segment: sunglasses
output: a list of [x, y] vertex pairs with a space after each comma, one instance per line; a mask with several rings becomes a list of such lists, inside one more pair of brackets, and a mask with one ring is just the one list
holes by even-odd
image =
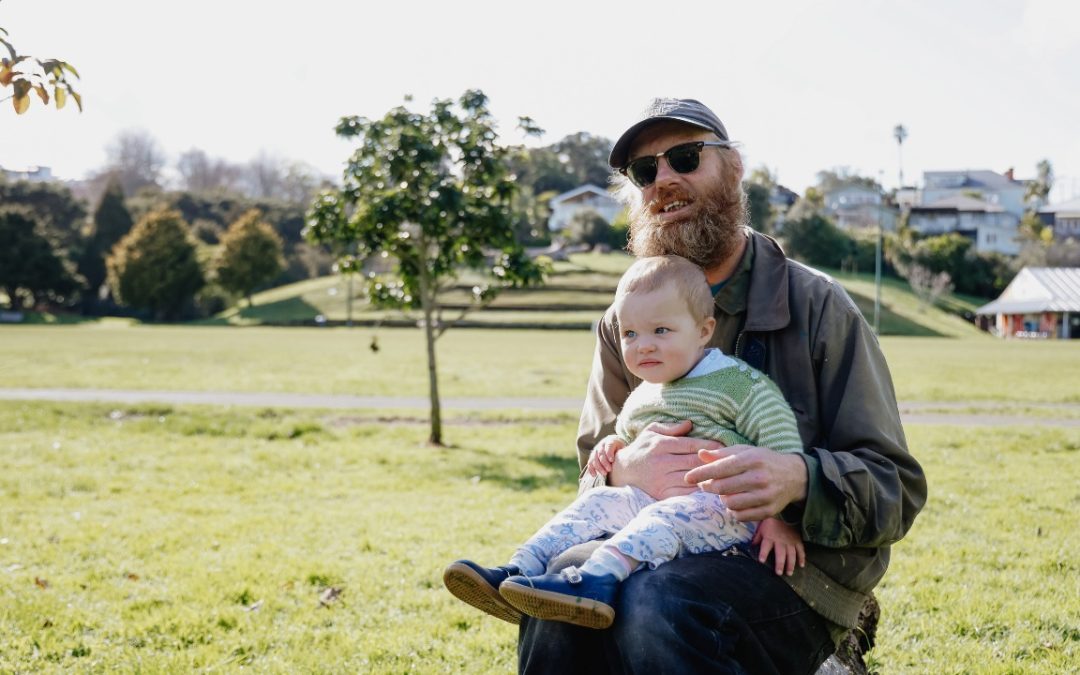
[[652, 155], [640, 157], [633, 160], [619, 171], [635, 185], [640, 188], [644, 188], [655, 182], [657, 176], [659, 157], [665, 157], [671, 169], [680, 174], [687, 174], [696, 170], [700, 163], [700, 154], [705, 146], [731, 148], [730, 143], [721, 141], [698, 141], [676, 145], [663, 152]]

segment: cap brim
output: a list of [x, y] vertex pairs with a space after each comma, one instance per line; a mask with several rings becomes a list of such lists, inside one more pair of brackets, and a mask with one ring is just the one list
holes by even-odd
[[675, 121], [683, 123], [712, 132], [711, 128], [699, 122], [675, 115], [661, 115], [642, 120], [632, 126], [623, 133], [614, 145], [609, 155], [608, 162], [610, 167], [614, 169], [622, 169], [626, 164], [628, 160], [629, 149], [637, 135], [645, 128], [659, 122], [666, 121]]

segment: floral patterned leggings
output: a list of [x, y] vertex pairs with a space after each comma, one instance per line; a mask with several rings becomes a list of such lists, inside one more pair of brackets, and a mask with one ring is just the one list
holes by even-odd
[[701, 491], [657, 501], [638, 488], [627, 487], [599, 487], [583, 493], [568, 507], [554, 517], [520, 548], [518, 558], [523, 553], [545, 565], [556, 556], [572, 546], [607, 535], [613, 535], [606, 545], [612, 546], [628, 557], [654, 568], [679, 556], [728, 549], [734, 545], [749, 542], [757, 525], [736, 521], [717, 494]]

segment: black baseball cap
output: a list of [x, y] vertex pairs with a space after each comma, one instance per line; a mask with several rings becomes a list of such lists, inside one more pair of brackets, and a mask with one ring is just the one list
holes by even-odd
[[712, 110], [697, 100], [691, 99], [655, 98], [642, 115], [642, 119], [624, 132], [612, 148], [608, 160], [609, 165], [615, 169], [621, 169], [626, 165], [630, 146], [637, 135], [646, 127], [663, 120], [674, 120], [698, 127], [713, 133], [722, 141], [730, 141], [724, 125]]

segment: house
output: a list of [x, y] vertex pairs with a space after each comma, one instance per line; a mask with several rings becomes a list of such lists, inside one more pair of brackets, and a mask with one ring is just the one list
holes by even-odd
[[608, 191], [591, 184], [587, 184], [556, 196], [549, 203], [552, 212], [548, 222], [550, 232], [557, 232], [566, 228], [572, 219], [578, 212], [586, 210], [594, 210], [610, 224], [617, 218], [624, 208]]
[[942, 200], [962, 196], [972, 197], [1001, 208], [1006, 212], [1015, 215], [1018, 220], [1023, 216], [1026, 206], [1024, 197], [1027, 189], [1027, 182], [1014, 179], [1012, 168], [1002, 174], [987, 170], [924, 171], [924, 185], [916, 204], [925, 205], [934, 204]]
[[976, 314], [985, 317], [994, 317], [994, 332], [1001, 337], [1068, 339], [1080, 339], [1080, 268], [1041, 268], [1025, 267], [1015, 277], [998, 299], [977, 309]]
[[840, 185], [824, 192], [825, 213], [842, 229], [847, 230], [875, 228], [880, 224], [884, 230], [891, 231], [896, 229], [897, 214], [894, 208], [886, 203], [880, 188], [854, 183]]
[[973, 239], [977, 252], [996, 252], [1008, 255], [1017, 255], [1021, 248], [1018, 238], [1019, 217], [1000, 206], [968, 195], [956, 194], [927, 203], [911, 206], [908, 217], [908, 226], [923, 236], [935, 236], [954, 232]]
[[53, 176], [50, 167], [38, 166], [33, 166], [23, 169], [7, 169], [0, 167], [0, 174], [4, 175], [9, 181], [21, 181], [44, 182], [53, 181]]
[[1068, 238], [1080, 238], [1080, 197], [1072, 200], [1058, 204], [1044, 207], [1038, 211], [1039, 216], [1043, 223], [1051, 226], [1055, 239], [1062, 240]]

